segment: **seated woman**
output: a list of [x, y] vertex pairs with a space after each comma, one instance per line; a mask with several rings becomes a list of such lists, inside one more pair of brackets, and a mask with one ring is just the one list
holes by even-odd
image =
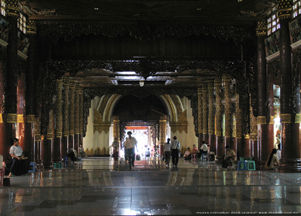
[[233, 165], [235, 160], [236, 160], [236, 155], [235, 151], [228, 146], [226, 146], [226, 151], [223, 162], [222, 163], [223, 168], [228, 168], [226, 167], [231, 166]]
[[67, 156], [70, 162], [71, 161], [73, 165], [76, 160], [77, 160], [74, 152], [72, 148], [71, 148], [68, 153]]
[[192, 155], [192, 159], [196, 160], [197, 158], [198, 149], [197, 148], [195, 144], [193, 144]]
[[191, 160], [191, 155], [190, 148], [188, 147], [184, 154], [184, 160]]
[[277, 149], [273, 149], [265, 165], [265, 168], [268, 169], [274, 169], [278, 166], [280, 165], [277, 155]]
[[19, 140], [16, 138], [13, 139], [13, 144], [10, 148], [9, 153], [11, 157], [12, 160], [11, 161], [9, 169], [9, 173], [8, 177], [11, 177], [12, 173], [16, 174], [14, 175], [19, 175], [26, 174], [28, 171], [28, 161], [24, 160], [27, 158], [23, 157], [23, 151], [21, 147], [20, 145], [19, 147]]

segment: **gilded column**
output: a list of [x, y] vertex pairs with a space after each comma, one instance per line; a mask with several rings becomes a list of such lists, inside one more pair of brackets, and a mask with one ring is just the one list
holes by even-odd
[[235, 109], [236, 134], [236, 138], [235, 138], [237, 149], [237, 154], [238, 156], [242, 156], [243, 155], [243, 151], [245, 143], [243, 139], [243, 126], [244, 128], [243, 121], [243, 113], [241, 108], [240, 107], [239, 94], [236, 94]]
[[[267, 106], [266, 108], [267, 101], [266, 98], [267, 92], [266, 85], [267, 81], [266, 76], [266, 61], [265, 48], [265, 44], [264, 40], [266, 36], [266, 21], [258, 21], [256, 30], [257, 40], [257, 100], [258, 108], [257, 127], [258, 131], [257, 132], [258, 135], [257, 144], [261, 150], [261, 154], [260, 154], [258, 159], [262, 161], [266, 161], [270, 153], [273, 148], [273, 145], [269, 145], [270, 143], [267, 139], [268, 128], [269, 124], [267, 124], [266, 115]], [[258, 156], [258, 151], [257, 154]]]
[[[47, 130], [47, 137], [46, 137], [48, 141], [48, 142], [50, 145], [50, 154], [49, 156], [49, 152], [45, 152], [45, 155], [46, 153], [48, 158], [50, 155], [50, 159], [49, 157], [51, 164], [54, 160], [54, 150], [55, 152], [54, 147], [54, 110], [51, 109], [49, 112], [49, 120]], [[48, 149], [49, 151], [49, 148]]]
[[17, 34], [17, 19], [19, 15], [19, 0], [10, 0], [6, 2], [6, 18], [9, 24], [8, 27], [8, 37], [7, 54], [6, 75], [5, 96], [4, 94], [5, 100], [4, 110], [5, 114], [4, 122], [5, 132], [3, 139], [5, 140], [4, 145], [3, 152], [4, 160], [6, 160], [9, 156], [8, 152], [10, 147], [12, 138], [14, 138], [16, 133], [15, 129], [15, 125], [17, 122], [17, 70], [16, 66], [17, 58], [17, 43], [18, 39]]
[[215, 138], [214, 133], [215, 135], [215, 118], [214, 101], [214, 84], [215, 83], [211, 82], [209, 83], [208, 84], [208, 107], [209, 105], [208, 114], [208, 133], [209, 137], [208, 142], [210, 146], [210, 151], [212, 151], [215, 153], [216, 153], [216, 149]]
[[233, 149], [236, 150], [232, 141], [232, 121], [231, 102], [231, 93], [230, 91], [231, 77], [227, 75], [224, 75], [223, 77], [224, 89], [225, 107], [225, 136], [224, 143], [225, 146], [229, 146]]
[[40, 119], [37, 115], [34, 119], [34, 161], [38, 162], [38, 164], [41, 160], [41, 124]]
[[83, 148], [83, 144], [84, 128], [84, 102], [83, 93], [83, 89], [80, 89], [79, 94], [79, 127], [80, 133], [79, 142], [79, 146], [82, 146]]
[[69, 144], [70, 148], [74, 149], [75, 145], [74, 144], [74, 131], [75, 121], [74, 123], [75, 117], [75, 103], [74, 105], [75, 97], [75, 85], [72, 81], [72, 83], [70, 83], [70, 87], [69, 94], [70, 98], [69, 113]]
[[159, 122], [160, 122], [160, 153], [162, 157], [164, 150], [164, 144], [166, 141], [166, 132], [167, 120], [165, 116], [161, 117], [161, 118]]
[[63, 145], [62, 152], [63, 156], [65, 156], [70, 147], [69, 146], [69, 81], [68, 79], [64, 79], [63, 88], [64, 88], [64, 92], [63, 111]]
[[79, 142], [80, 138], [80, 106], [80, 94], [81, 90], [77, 83], [77, 85], [75, 91], [75, 104], [74, 102], [75, 110], [75, 128], [74, 143], [75, 149], [78, 153]]
[[56, 111], [55, 116], [56, 114], [56, 127], [55, 132], [54, 147], [54, 151], [53, 160], [54, 162], [58, 161], [62, 161], [60, 160], [63, 159], [63, 145], [62, 141], [63, 133], [63, 81], [64, 80], [60, 79], [58, 80], [57, 81], [57, 87], [56, 91], [57, 91]]
[[29, 38], [29, 42], [30, 44], [28, 52], [28, 67], [26, 75], [26, 89], [25, 102], [26, 100], [25, 106], [26, 112], [24, 138], [24, 151], [28, 153], [29, 160], [33, 160], [35, 154], [37, 153], [33, 151], [36, 150], [35, 145], [38, 144], [34, 142], [34, 134], [32, 128], [34, 127], [35, 115], [34, 107], [35, 101], [35, 96], [34, 90], [35, 82], [34, 75], [37, 70], [37, 47], [36, 24], [34, 20], [29, 20], [27, 24], [27, 34]]
[[114, 116], [113, 119], [113, 133], [114, 139], [118, 140], [119, 143], [120, 140], [120, 121], [118, 117], [119, 116]]
[[[244, 157], [246, 158], [250, 158], [251, 154], [251, 146], [253, 146], [254, 152], [256, 154], [258, 159], [261, 154], [261, 149], [257, 142], [257, 135], [258, 131], [257, 126], [257, 120], [255, 116], [254, 115], [252, 106], [250, 104], [250, 135], [248, 136], [246, 136], [246, 144], [244, 148]], [[250, 97], [251, 99], [251, 96]]]
[[282, 133], [281, 140], [282, 146], [281, 169], [288, 170], [301, 170], [301, 149], [299, 143], [299, 121], [300, 123], [299, 115], [295, 115], [300, 111], [300, 90], [296, 91], [300, 88], [299, 71], [294, 77], [291, 65], [291, 53], [289, 23], [291, 16], [292, 4], [292, 0], [279, 0], [278, 9], [278, 16], [280, 20], [280, 62], [281, 84], [280, 111], [280, 115], [282, 127]]
[[203, 140], [202, 133], [203, 132], [202, 127], [203, 124], [202, 119], [203, 118], [202, 111], [202, 93], [201, 88], [198, 88], [197, 90], [198, 106], [197, 111], [198, 109], [198, 133], [199, 149]]
[[203, 84], [202, 89], [202, 113], [203, 119], [202, 117], [203, 127], [203, 141], [205, 141], [208, 145], [208, 105], [207, 84]]
[[215, 122], [215, 135], [217, 155], [218, 160], [222, 160], [224, 156], [225, 150], [225, 148], [222, 133], [223, 128], [222, 127], [222, 109], [223, 111], [222, 104], [222, 100], [221, 102], [222, 96], [222, 88], [221, 84], [222, 80], [220, 78], [216, 78], [214, 82], [214, 86], [216, 94], [216, 103]]

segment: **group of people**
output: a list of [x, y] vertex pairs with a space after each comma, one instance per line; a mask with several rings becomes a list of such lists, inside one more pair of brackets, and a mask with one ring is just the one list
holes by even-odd
[[164, 158], [166, 165], [167, 168], [169, 168], [170, 161], [170, 157], [172, 157], [172, 164], [173, 168], [177, 168], [179, 159], [180, 145], [180, 143], [176, 136], [174, 136], [172, 142], [169, 137], [164, 145]]

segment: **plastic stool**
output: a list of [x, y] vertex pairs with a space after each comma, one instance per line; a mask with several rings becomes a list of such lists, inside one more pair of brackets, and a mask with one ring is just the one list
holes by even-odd
[[62, 166], [61, 162], [56, 162], [58, 163], [53, 163], [53, 168], [57, 169], [61, 169], [62, 167]]
[[247, 163], [247, 170], [256, 170], [256, 166], [255, 161], [251, 160], [248, 160]]
[[246, 161], [239, 161], [237, 166], [237, 170], [248, 170], [247, 163]]
[[28, 170], [29, 173], [33, 173], [36, 172], [36, 163], [34, 162], [30, 162], [30, 164], [29, 164], [31, 168], [32, 169]]

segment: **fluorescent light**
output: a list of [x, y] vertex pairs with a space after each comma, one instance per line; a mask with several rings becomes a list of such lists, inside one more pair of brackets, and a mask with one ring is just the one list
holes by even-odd
[[119, 72], [115, 72], [115, 74], [122, 75], [134, 75], [138, 74], [134, 71], [117, 71]]

